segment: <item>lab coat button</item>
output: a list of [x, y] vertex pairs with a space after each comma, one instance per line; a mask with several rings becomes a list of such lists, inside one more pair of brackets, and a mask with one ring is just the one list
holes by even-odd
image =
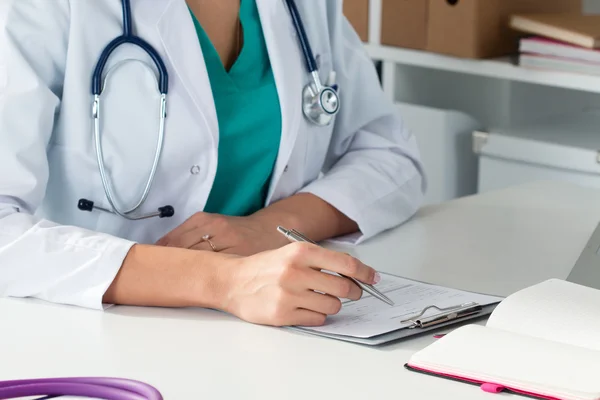
[[287, 172], [288, 170], [288, 166], [287, 164], [284, 168], [284, 172]]
[[199, 174], [200, 170], [200, 167], [197, 165], [193, 165], [190, 170], [190, 172], [192, 175], [196, 175]]

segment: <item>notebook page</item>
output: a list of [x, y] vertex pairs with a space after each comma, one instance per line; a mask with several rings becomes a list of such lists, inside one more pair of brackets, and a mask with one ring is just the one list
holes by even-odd
[[600, 399], [600, 380], [597, 375], [600, 370], [600, 351], [592, 351], [582, 348], [520, 335], [505, 331], [474, 325], [467, 325], [454, 331], [413, 355], [409, 362], [410, 366], [425, 369], [430, 371], [474, 380], [479, 382], [499, 384], [509, 388], [562, 399], [584, 400], [593, 400]]
[[[316, 327], [299, 327], [306, 331], [349, 336], [361, 338], [367, 338], [408, 327], [412, 322], [402, 322], [418, 313], [426, 307], [432, 305], [442, 308], [454, 306], [470, 302], [476, 302], [483, 306], [500, 302], [502, 298], [474, 293], [423, 283], [386, 274], [381, 274], [382, 278], [381, 282], [377, 284], [376, 288], [392, 300], [396, 305], [391, 306], [375, 298], [366, 292], [363, 293], [363, 297], [357, 301], [345, 301], [339, 313], [328, 317], [324, 325]], [[424, 314], [425, 317], [437, 314], [439, 310], [431, 309]]]
[[487, 322], [487, 327], [506, 330], [512, 332], [570, 344], [600, 351], [600, 291], [561, 280], [552, 279], [522, 290], [508, 297], [497, 307]]

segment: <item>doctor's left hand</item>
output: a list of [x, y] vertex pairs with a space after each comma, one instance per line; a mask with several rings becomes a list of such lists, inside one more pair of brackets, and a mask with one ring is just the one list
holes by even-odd
[[158, 241], [157, 245], [162, 246], [221, 252], [226, 253], [247, 256], [281, 247], [289, 243], [286, 238], [276, 231], [277, 224], [272, 223], [265, 219], [253, 216], [243, 217], [236, 217], [198, 212]]

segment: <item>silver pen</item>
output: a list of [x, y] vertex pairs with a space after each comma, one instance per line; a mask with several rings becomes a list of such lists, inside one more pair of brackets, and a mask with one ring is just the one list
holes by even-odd
[[[358, 280], [348, 276], [344, 275], [338, 273], [338, 275], [351, 280], [362, 289], [382, 301], [392, 306], [394, 305], [394, 302], [370, 284], [366, 284]], [[306, 242], [311, 243], [317, 245], [317, 243], [306, 237], [302, 234], [293, 229], [289, 230], [278, 225], [277, 230], [282, 234], [289, 240], [295, 242]]]

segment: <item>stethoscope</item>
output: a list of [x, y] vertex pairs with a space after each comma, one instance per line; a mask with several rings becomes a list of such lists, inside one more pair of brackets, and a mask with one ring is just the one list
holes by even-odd
[[6, 381], [0, 381], [0, 399], [10, 399], [37, 396], [45, 396], [44, 400], [61, 396], [78, 396], [112, 400], [162, 400], [163, 396], [155, 387], [139, 381], [119, 378], [91, 377], [74, 377], [72, 378], [47, 378]]
[[[79, 199], [78, 208], [83, 211], [98, 210], [118, 215], [129, 220], [139, 220], [157, 217], [164, 218], [174, 216], [174, 207], [166, 205], [151, 213], [135, 215], [133, 213], [138, 210], [146, 200], [152, 186], [163, 147], [165, 126], [167, 94], [169, 85], [167, 69], [161, 57], [151, 45], [139, 37], [133, 34], [130, 0], [122, 0], [123, 28], [123, 34], [111, 41], [101, 54], [93, 74], [92, 83], [92, 93], [94, 97], [92, 112], [94, 123], [94, 138], [96, 150], [97, 161], [104, 190], [110, 209], [95, 205], [93, 201], [86, 199]], [[157, 86], [160, 93], [160, 104], [159, 129], [156, 149], [151, 170], [146, 182], [142, 195], [137, 203], [129, 209], [121, 209], [114, 200], [113, 189], [105, 167], [100, 129], [101, 101], [101, 95], [109, 75], [115, 68], [111, 69], [103, 80], [104, 69], [110, 56], [122, 44], [131, 44], [139, 47], [151, 57], [158, 72]], [[285, 0], [291, 16], [300, 44], [304, 56], [306, 67], [313, 80], [303, 88], [302, 99], [302, 111], [307, 120], [319, 126], [328, 126], [340, 109], [340, 100], [337, 87], [331, 78], [325, 85], [321, 82], [317, 63], [313, 54], [301, 17], [294, 0]], [[142, 63], [154, 73], [152, 66]]]

